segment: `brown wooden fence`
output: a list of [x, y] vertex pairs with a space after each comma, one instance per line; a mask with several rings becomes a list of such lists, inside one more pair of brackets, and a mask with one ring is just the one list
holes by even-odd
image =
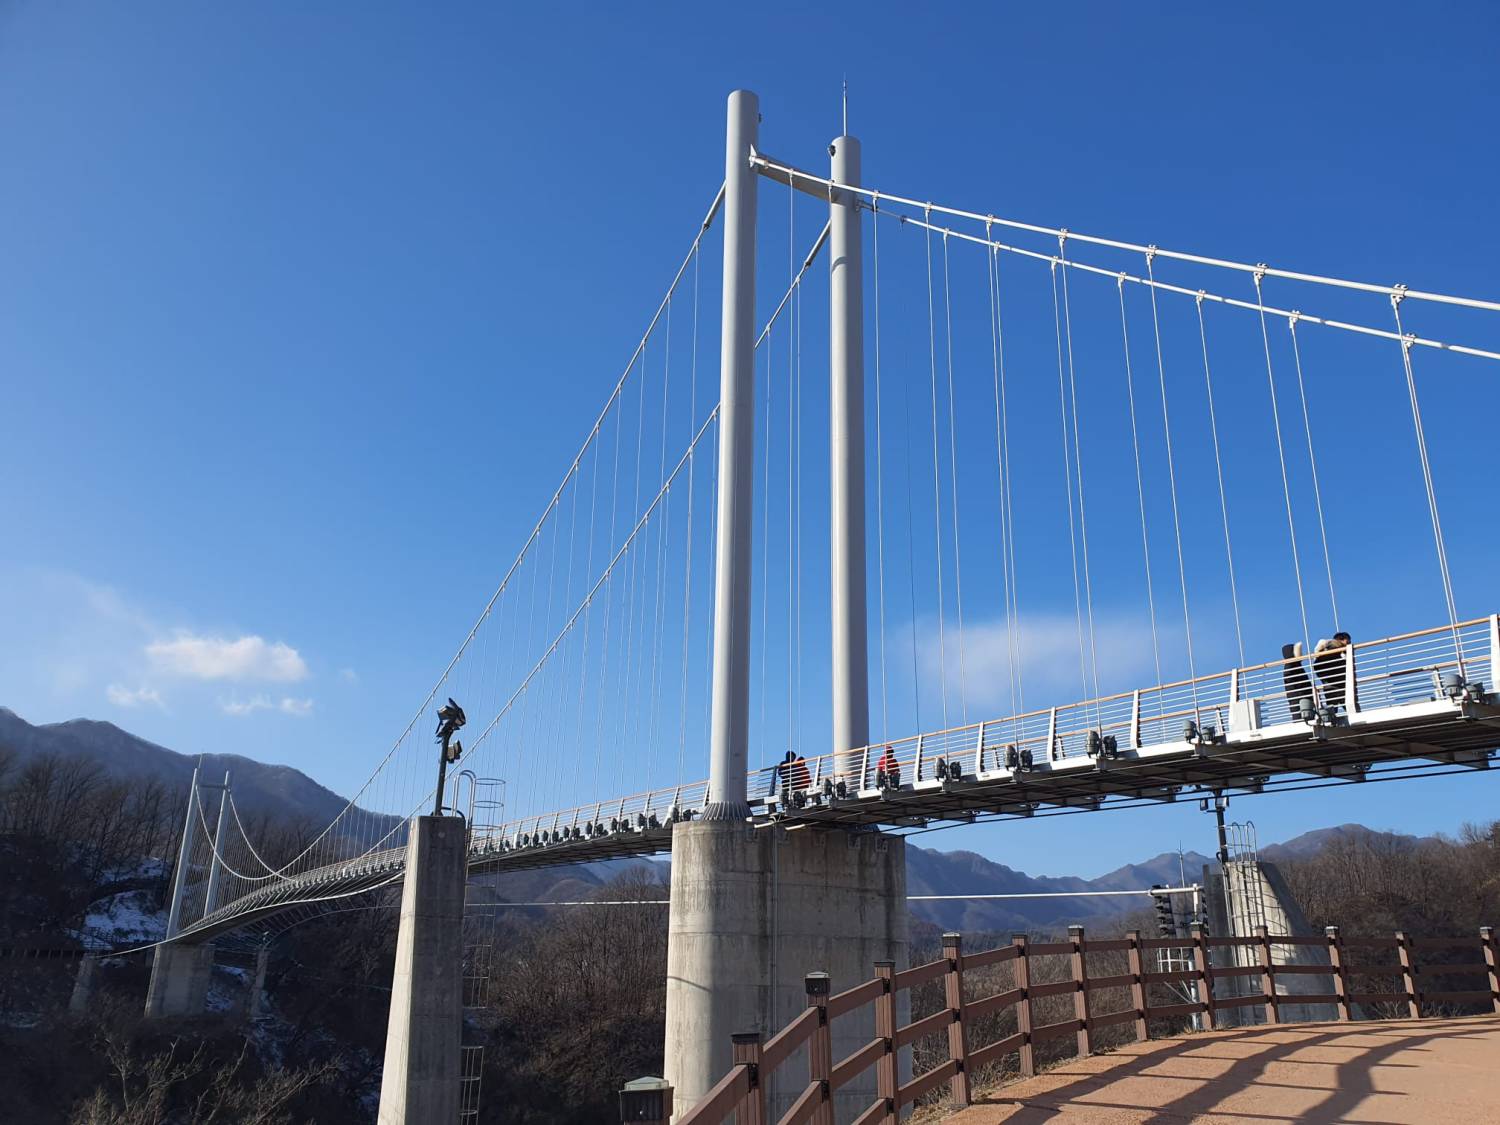
[[[1353, 1019], [1353, 1006], [1404, 1005], [1404, 1017], [1420, 1018], [1438, 1004], [1486, 1004], [1500, 1014], [1500, 959], [1494, 927], [1484, 927], [1472, 938], [1415, 938], [1400, 932], [1388, 938], [1345, 938], [1332, 926], [1323, 937], [1269, 935], [1262, 926], [1253, 937], [1215, 938], [1195, 924], [1190, 938], [1143, 938], [1138, 930], [1117, 939], [1085, 940], [1083, 927], [1070, 927], [1067, 942], [1030, 942], [1024, 934], [997, 948], [965, 955], [958, 933], [945, 934], [940, 959], [897, 972], [891, 962], [877, 962], [874, 979], [830, 996], [825, 973], [807, 977], [808, 1009], [765, 1042], [755, 1033], [734, 1036], [732, 1069], [679, 1121], [679, 1125], [769, 1125], [764, 1100], [770, 1077], [806, 1043], [809, 1082], [776, 1125], [832, 1125], [834, 1093], [873, 1066], [878, 1098], [856, 1118], [855, 1125], [897, 1125], [899, 1111], [946, 1083], [954, 1105], [969, 1105], [971, 1074], [1014, 1053], [1023, 1077], [1036, 1073], [1036, 1045], [1072, 1036], [1079, 1054], [1091, 1052], [1097, 1031], [1132, 1023], [1136, 1041], [1149, 1038], [1148, 1020], [1201, 1015], [1204, 1029], [1213, 1029], [1220, 1011], [1261, 1005], [1267, 1022], [1279, 1022], [1283, 1005], [1335, 1005], [1340, 1021]], [[835, 1018], [873, 1005], [875, 1038], [841, 1061], [831, 1058], [831, 1023]], [[947, 1059], [900, 1084], [897, 1052], [916, 1041], [946, 1031]], [[897, 1023], [897, 994], [928, 982], [942, 982], [944, 1007], [901, 1027]], [[1011, 988], [976, 999], [965, 999], [965, 974], [1004, 963], [1012, 964]], [[982, 1045], [970, 1041], [981, 1017], [1014, 1008], [1017, 1031]], [[1334, 993], [1283, 995], [1276, 991], [1277, 978], [1309, 973], [1332, 978]], [[1071, 996], [1073, 1017], [1041, 1026], [1034, 1025], [1034, 1002], [1050, 996]], [[1276, 946], [1315, 946], [1326, 951], [1327, 963], [1275, 965], [1271, 950]], [[1156, 972], [1146, 970], [1147, 954], [1162, 949], [1191, 949], [1192, 969]], [[1196, 1002], [1150, 1004], [1149, 985], [1196, 984]], [[1459, 991], [1428, 987], [1426, 981], [1455, 974], [1487, 974], [1488, 989]], [[1125, 953], [1127, 972], [1091, 977], [1088, 954]], [[1034, 969], [1043, 958], [1067, 959], [1069, 977], [1052, 983], [1033, 984]], [[1129, 991], [1129, 1006], [1106, 1014], [1091, 1009], [1091, 998], [1109, 989]], [[1214, 981], [1239, 977], [1260, 983], [1246, 995], [1215, 997]], [[1250, 951], [1233, 959], [1250, 963], [1227, 967], [1212, 964], [1211, 949], [1236, 947]], [[1369, 977], [1402, 981], [1400, 991], [1372, 991], [1356, 986]], [[1444, 958], [1475, 950], [1477, 961], [1429, 960], [1418, 955], [1440, 951]], [[1375, 961], [1381, 952], [1395, 951], [1395, 961]]]

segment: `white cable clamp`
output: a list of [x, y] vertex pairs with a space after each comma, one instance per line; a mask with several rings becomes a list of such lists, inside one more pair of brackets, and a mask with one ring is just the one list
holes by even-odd
[[1261, 283], [1270, 268], [1267, 263], [1258, 263], [1253, 272], [1255, 287], [1259, 290]]
[[1158, 247], [1154, 244], [1150, 244], [1145, 251], [1145, 258], [1149, 268], [1158, 252]]
[[1392, 289], [1390, 296], [1390, 300], [1393, 308], [1398, 308], [1407, 296], [1408, 288], [1405, 284], [1397, 284]]
[[1059, 253], [1065, 253], [1065, 249], [1066, 241], [1069, 236], [1069, 230], [1066, 228], [1061, 228], [1058, 233]]
[[1195, 302], [1200, 309], [1203, 302], [1206, 296], [1206, 291], [1200, 288], [1195, 297]]
[[1125, 271], [1120, 271], [1117, 275], [1117, 287], [1122, 291], [1128, 275]]
[[1292, 310], [1288, 315], [1288, 322], [1289, 330], [1295, 333], [1295, 325], [1302, 316], [1300, 310]]

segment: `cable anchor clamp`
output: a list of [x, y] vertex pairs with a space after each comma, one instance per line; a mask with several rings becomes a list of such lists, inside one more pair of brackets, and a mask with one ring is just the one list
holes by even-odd
[[1158, 252], [1158, 247], [1154, 244], [1150, 244], [1145, 251], [1145, 258], [1149, 268]]
[[1394, 286], [1390, 295], [1390, 299], [1393, 309], [1398, 308], [1407, 296], [1408, 288], [1405, 284], [1398, 284]]
[[1206, 296], [1206, 290], [1200, 289], [1195, 296], [1195, 302], [1200, 309], [1203, 302]]
[[1295, 328], [1297, 323], [1302, 317], [1300, 310], [1292, 310], [1288, 315], [1288, 322], [1289, 330], [1295, 333]]
[[1258, 263], [1253, 272], [1254, 282], [1258, 290], [1269, 269], [1268, 263]]

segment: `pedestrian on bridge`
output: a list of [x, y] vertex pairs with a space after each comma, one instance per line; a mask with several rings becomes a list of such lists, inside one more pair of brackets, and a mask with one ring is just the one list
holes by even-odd
[[811, 776], [804, 758], [798, 755], [792, 750], [787, 750], [783, 761], [773, 769], [771, 789], [773, 793], [780, 789], [782, 806], [786, 807], [790, 802], [792, 792], [804, 792], [811, 785]]
[[1330, 638], [1320, 640], [1315, 647], [1312, 661], [1314, 670], [1321, 685], [1324, 707], [1334, 709], [1344, 706], [1346, 698], [1346, 649], [1352, 644], [1352, 637], [1348, 632], [1338, 631]]
[[1315, 707], [1313, 685], [1304, 660], [1304, 645], [1300, 642], [1282, 645], [1283, 675], [1286, 698], [1291, 716], [1294, 720]]
[[899, 788], [901, 766], [895, 755], [892, 744], [886, 744], [877, 767], [877, 779], [881, 784], [881, 788]]

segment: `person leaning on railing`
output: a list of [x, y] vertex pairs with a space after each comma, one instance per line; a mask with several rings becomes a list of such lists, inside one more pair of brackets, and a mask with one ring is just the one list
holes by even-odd
[[1346, 695], [1346, 676], [1347, 668], [1345, 651], [1353, 641], [1349, 632], [1339, 631], [1330, 638], [1320, 640], [1315, 647], [1312, 663], [1314, 671], [1320, 683], [1325, 707], [1335, 709], [1344, 706]]

